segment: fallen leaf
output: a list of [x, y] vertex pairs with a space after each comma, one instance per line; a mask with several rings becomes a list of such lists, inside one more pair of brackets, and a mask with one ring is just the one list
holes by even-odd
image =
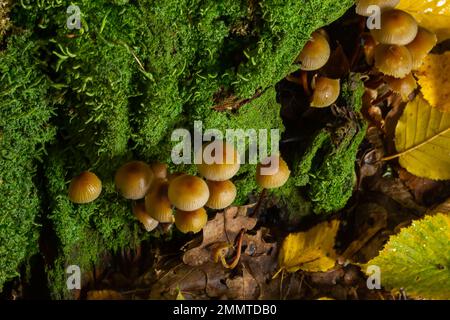
[[350, 259], [358, 252], [381, 230], [387, 227], [387, 218], [388, 214], [385, 208], [375, 203], [362, 203], [356, 210], [362, 213], [357, 216], [365, 216], [369, 219], [364, 219], [364, 222], [359, 224], [357, 229], [358, 231], [356, 238], [347, 248], [342, 254], [343, 257]]
[[450, 1], [446, 0], [401, 0], [395, 9], [401, 9], [411, 14], [417, 21], [420, 25], [436, 33], [439, 42], [443, 41], [450, 38]]
[[203, 229], [203, 239], [200, 245], [185, 252], [183, 256], [183, 262], [188, 265], [197, 266], [209, 261], [213, 261], [213, 250], [215, 244], [226, 242], [232, 244], [236, 237], [242, 229], [251, 230], [255, 227], [257, 220], [247, 216], [247, 210], [252, 206], [243, 206], [241, 207], [232, 207], [228, 208], [223, 212], [217, 213], [215, 218], [209, 221]]
[[259, 286], [256, 280], [246, 268], [244, 267], [242, 276], [236, 277], [231, 279], [229, 278], [225, 281], [228, 288], [227, 295], [228, 299], [234, 299], [245, 300], [254, 299], [258, 298], [259, 292]]
[[309, 272], [326, 271], [334, 267], [336, 254], [333, 248], [336, 234], [339, 226], [339, 220], [334, 220], [330, 222], [323, 222], [316, 226], [305, 232], [293, 233], [289, 234], [284, 240], [279, 255], [279, 262], [280, 270], [285, 270], [288, 272], [294, 272], [301, 270]]
[[450, 198], [447, 199], [447, 200], [437, 206], [436, 208], [432, 209], [430, 213], [432, 214], [441, 213], [450, 214]]
[[448, 190], [448, 186], [446, 181], [437, 181], [425, 178], [417, 177], [402, 168], [398, 171], [399, 177], [402, 181], [408, 188], [414, 196], [415, 199], [419, 204], [428, 206], [433, 205], [443, 200], [446, 196], [450, 195], [450, 192], [446, 190]]
[[408, 228], [403, 228], [399, 234], [391, 237], [388, 243], [378, 256], [371, 260], [362, 268], [366, 271], [368, 266], [374, 265], [380, 267], [382, 284], [387, 289], [397, 289], [404, 288], [407, 295], [432, 299], [450, 299], [450, 249], [450, 217], [446, 214], [439, 213], [432, 216], [427, 216], [423, 219], [416, 221]]
[[441, 180], [450, 179], [450, 113], [444, 113], [435, 108], [433, 108], [419, 95], [412, 101], [408, 103], [397, 125], [395, 136], [395, 143], [398, 154], [392, 157], [384, 158], [387, 160], [392, 158], [399, 157], [400, 165], [414, 175], [435, 180]]
[[402, 207], [416, 211], [418, 213], [425, 213], [426, 209], [418, 204], [415, 200], [411, 192], [403, 182], [398, 178], [387, 177], [383, 178], [377, 179], [370, 185], [370, 190], [379, 192], [384, 195], [385, 195], [401, 205]]
[[87, 292], [87, 300], [123, 300], [124, 298], [122, 294], [114, 290], [92, 290]]
[[426, 101], [433, 107], [445, 112], [450, 112], [450, 52], [446, 52], [442, 54], [428, 54], [423, 61], [423, 63], [416, 73], [415, 73], [418, 79], [418, 82], [421, 87], [421, 91]]

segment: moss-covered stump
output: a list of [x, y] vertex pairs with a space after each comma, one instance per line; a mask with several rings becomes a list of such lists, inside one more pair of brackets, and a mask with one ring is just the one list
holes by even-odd
[[38, 46], [33, 42], [30, 33], [9, 37], [6, 50], [0, 53], [0, 228], [0, 290], [5, 281], [19, 275], [19, 265], [38, 250], [39, 220], [38, 216], [41, 211], [41, 201], [40, 182], [36, 175], [37, 163], [42, 161], [45, 154], [44, 145], [53, 139], [55, 132], [54, 128], [47, 123], [53, 113], [49, 97], [50, 82], [42, 72], [36, 58]]
[[[353, 4], [353, 0], [265, 1], [218, 1], [84, 0], [73, 2], [81, 9], [81, 29], [69, 30], [66, 25], [69, 1], [45, 0], [16, 3], [11, 14], [12, 23], [18, 28], [29, 31], [33, 36], [27, 43], [8, 39], [9, 49], [1, 54], [7, 58], [0, 61], [3, 79], [8, 79], [10, 85], [1, 91], [12, 108], [1, 108], [1, 129], [25, 147], [15, 147], [15, 141], [3, 140], [3, 145], [12, 150], [15, 157], [2, 162], [1, 172], [3, 181], [20, 181], [5, 187], [5, 182], [0, 183], [7, 210], [0, 208], [2, 216], [0, 239], [15, 237], [13, 242], [5, 242], [4, 250], [18, 248], [13, 260], [0, 260], [0, 273], [0, 284], [16, 275], [17, 267], [29, 255], [25, 243], [36, 249], [37, 228], [34, 223], [40, 211], [40, 198], [33, 182], [35, 162], [42, 154], [41, 145], [49, 141], [53, 132], [46, 126], [52, 110], [47, 102], [49, 96], [56, 103], [52, 122], [58, 129], [57, 142], [52, 144], [44, 165], [46, 206], [44, 217], [51, 222], [59, 241], [59, 257], [48, 269], [53, 297], [72, 297], [65, 285], [65, 266], [73, 264], [79, 265], [83, 271], [88, 271], [104, 252], [133, 246], [143, 239], [149, 238], [131, 214], [131, 204], [121, 199], [114, 189], [112, 178], [120, 164], [129, 159], [169, 161], [172, 144], [169, 139], [173, 129], [181, 127], [192, 129], [194, 120], [202, 120], [204, 128], [283, 129], [274, 86], [281, 79], [296, 68], [293, 62], [312, 31], [337, 19]], [[99, 200], [87, 205], [74, 205], [67, 199], [67, 185], [71, 178], [83, 170], [94, 170], [103, 181], [104, 190]], [[248, 193], [255, 191], [254, 166], [248, 165], [242, 167], [235, 181], [239, 190], [238, 203], [243, 203]], [[25, 120], [8, 125], [2, 121], [20, 110]], [[354, 149], [356, 139], [350, 139], [345, 149]], [[38, 68], [31, 56], [39, 57], [42, 68]], [[39, 42], [39, 56], [31, 54]], [[12, 68], [14, 63], [20, 64], [19, 72]], [[34, 106], [46, 111], [32, 112]], [[326, 180], [327, 172], [319, 170]], [[329, 201], [325, 197], [315, 202]]]

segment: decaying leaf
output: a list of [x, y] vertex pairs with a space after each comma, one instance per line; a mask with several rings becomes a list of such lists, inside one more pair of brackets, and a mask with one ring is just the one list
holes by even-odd
[[449, 198], [444, 201], [444, 202], [440, 204], [435, 208], [430, 211], [430, 214], [435, 214], [439, 213], [450, 214], [450, 198]]
[[266, 243], [263, 238], [266, 229], [260, 229], [253, 235], [245, 233], [243, 241], [244, 249], [237, 268], [233, 270], [227, 269], [220, 264], [209, 261], [195, 266], [179, 263], [160, 275], [159, 279], [152, 285], [150, 299], [174, 299], [179, 297], [180, 291], [185, 299], [225, 298], [230, 299], [256, 299], [265, 298], [270, 299], [279, 298], [279, 283], [275, 281], [270, 282], [271, 276], [277, 267], [277, 256], [276, 243]]
[[413, 15], [420, 25], [436, 33], [440, 42], [450, 38], [450, 2], [447, 0], [401, 0], [396, 8], [406, 11], [412, 15]]
[[[347, 248], [342, 254], [343, 257], [350, 259], [360, 250], [381, 230], [387, 227], [387, 212], [385, 208], [375, 203], [362, 203], [356, 210], [362, 213], [357, 215], [359, 217], [361, 216], [369, 218], [364, 220], [367, 220], [358, 225], [358, 233], [356, 238]], [[370, 225], [368, 221], [372, 222]]]
[[411, 173], [417, 176], [437, 180], [441, 180], [450, 179], [450, 113], [445, 113], [433, 108], [424, 100], [422, 96], [418, 95], [414, 100], [408, 103], [397, 125], [395, 134], [396, 140], [395, 142], [400, 164]]
[[326, 271], [335, 266], [335, 253], [334, 248], [336, 234], [338, 230], [339, 224], [339, 220], [333, 220], [329, 222], [323, 222], [316, 226], [305, 232], [293, 233], [289, 234], [284, 240], [279, 255], [279, 263], [280, 269], [289, 272], [295, 272], [299, 270], [310, 272]]
[[92, 290], [87, 292], [87, 300], [123, 300], [124, 298], [122, 294], [114, 290]]
[[380, 255], [368, 262], [363, 270], [367, 270], [367, 266], [374, 265], [378, 266], [381, 271], [381, 284], [388, 289], [397, 289], [404, 288], [408, 296], [436, 299], [450, 299], [450, 218], [448, 214], [440, 213], [432, 216], [427, 216], [423, 219], [415, 222], [410, 227], [402, 229], [398, 235], [392, 236]]
[[[421, 87], [421, 91], [426, 101], [428, 101], [431, 106], [437, 108], [442, 111], [449, 112], [450, 110], [450, 52], [446, 52], [442, 54], [428, 54], [423, 61], [423, 63], [417, 72], [418, 82]], [[449, 30], [450, 28], [450, 20], [449, 22]]]
[[257, 220], [247, 216], [247, 211], [250, 206], [243, 206], [241, 207], [232, 207], [228, 208], [223, 212], [217, 213], [215, 218], [209, 221], [203, 230], [203, 239], [200, 245], [187, 251], [183, 256], [183, 263], [193, 266], [197, 266], [209, 261], [214, 261], [214, 255], [213, 251], [217, 248], [217, 244], [228, 243], [232, 245], [236, 237], [242, 229], [251, 230], [255, 227]]

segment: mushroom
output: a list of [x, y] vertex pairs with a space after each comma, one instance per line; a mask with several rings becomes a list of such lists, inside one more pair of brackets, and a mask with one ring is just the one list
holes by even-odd
[[404, 46], [392, 45], [385, 45], [381, 44], [376, 47], [375, 52], [375, 66], [378, 70], [384, 74], [397, 78], [402, 78], [411, 72], [412, 68], [412, 58], [411, 54], [408, 49]]
[[321, 76], [315, 76], [312, 81], [312, 87], [314, 90], [311, 100], [310, 106], [319, 108], [328, 107], [336, 101], [339, 96], [340, 92], [340, 79], [333, 79]]
[[141, 161], [131, 161], [120, 167], [116, 173], [115, 178], [115, 184], [117, 189], [121, 194], [124, 198], [129, 199], [135, 200], [143, 198], [146, 194], [150, 186], [153, 179], [153, 173], [150, 167], [145, 163]]
[[437, 39], [436, 35], [432, 32], [424, 28], [420, 27], [419, 28], [417, 35], [413, 41], [405, 47], [410, 51], [412, 58], [412, 66], [413, 70], [417, 69], [421, 66], [422, 62], [425, 57], [433, 48], [437, 44]]
[[206, 224], [208, 219], [207, 213], [203, 207], [192, 211], [188, 211], [176, 210], [175, 217], [175, 225], [182, 233], [186, 233], [191, 232], [196, 233], [202, 230]]
[[204, 180], [198, 177], [190, 175], [185, 174], [174, 179], [170, 182], [168, 190], [168, 197], [171, 203], [177, 208], [181, 210], [187, 211], [191, 211], [199, 209], [205, 205], [209, 198], [209, 191], [208, 186]]
[[318, 70], [324, 66], [327, 62], [330, 56], [330, 47], [327, 39], [322, 32], [316, 31], [311, 34], [311, 38], [307, 41], [298, 57], [297, 56], [296, 62], [300, 63], [300, 69], [306, 71]]
[[101, 193], [102, 189], [102, 183], [100, 179], [93, 173], [88, 171], [84, 171], [77, 176], [72, 179], [69, 188], [68, 193], [70, 201], [79, 204], [85, 204], [93, 201], [98, 198]]
[[400, 1], [401, 0], [358, 0], [356, 4], [356, 12], [358, 15], [365, 16], [370, 16], [374, 13], [372, 11], [368, 11], [369, 6], [374, 5], [379, 6], [382, 11], [384, 10], [391, 9], [397, 6]]
[[363, 47], [364, 54], [366, 63], [369, 65], [372, 65], [374, 61], [374, 54], [377, 44], [376, 42], [371, 35], [367, 33], [362, 35]]
[[151, 164], [151, 168], [153, 172], [155, 178], [159, 178], [166, 179], [167, 177], [167, 164], [158, 162], [155, 162]]
[[384, 12], [381, 16], [381, 28], [377, 29], [378, 28], [371, 29], [370, 31], [375, 40], [382, 44], [402, 45], [406, 45], [414, 40], [418, 32], [418, 25], [415, 19], [409, 13], [396, 9], [395, 9]]
[[173, 223], [174, 221], [172, 205], [168, 198], [168, 194], [169, 184], [166, 180], [162, 179], [155, 179], [148, 193], [145, 197], [145, 207], [150, 216], [155, 219], [161, 223]]
[[406, 77], [402, 78], [396, 78], [388, 76], [385, 76], [385, 80], [388, 85], [392, 91], [397, 93], [401, 95], [403, 101], [408, 101], [409, 99], [410, 94], [417, 88], [417, 83], [415, 79], [411, 73], [409, 73]]
[[206, 179], [212, 181], [224, 181], [232, 178], [238, 171], [240, 167], [240, 157], [238, 151], [230, 144], [221, 140], [216, 140], [204, 145], [200, 151], [196, 155], [196, 159], [202, 160], [197, 164], [197, 168], [200, 174]]
[[267, 158], [259, 164], [257, 165], [256, 172], [256, 181], [259, 186], [265, 189], [269, 189], [278, 188], [284, 185], [287, 181], [290, 175], [290, 171], [285, 161], [278, 155], [274, 155]]
[[209, 189], [210, 195], [206, 206], [212, 209], [216, 209], [217, 210], [225, 208], [232, 204], [236, 196], [237, 192], [236, 187], [229, 179], [225, 181], [206, 181]]
[[149, 232], [155, 229], [158, 225], [158, 221], [150, 216], [146, 209], [145, 204], [142, 200], [138, 202], [134, 203], [132, 207], [132, 211], [134, 215], [143, 225], [146, 231]]

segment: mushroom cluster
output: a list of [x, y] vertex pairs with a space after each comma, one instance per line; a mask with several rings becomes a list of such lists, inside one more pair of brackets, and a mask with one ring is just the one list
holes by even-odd
[[[233, 145], [223, 141], [216, 140], [205, 145], [196, 153], [197, 169], [201, 177], [177, 172], [169, 174], [167, 165], [159, 162], [150, 164], [140, 161], [131, 161], [121, 166], [117, 171], [114, 178], [116, 189], [125, 199], [133, 200], [132, 211], [135, 216], [149, 232], [155, 229], [159, 224], [170, 225], [174, 224], [183, 233], [196, 233], [202, 230], [208, 219], [206, 208], [217, 210], [223, 209], [231, 205], [237, 196], [237, 188], [230, 179], [238, 173], [240, 166], [240, 155]], [[282, 186], [289, 177], [290, 172], [284, 160], [278, 156], [274, 156], [265, 160], [258, 165], [256, 179], [258, 184], [263, 188], [276, 188]], [[101, 180], [93, 173], [87, 171], [72, 179], [69, 188], [69, 198], [72, 202], [80, 204], [92, 202], [100, 195], [102, 188]]]
[[357, 14], [364, 16], [369, 16], [372, 12], [369, 6], [378, 6], [381, 10], [380, 23], [379, 28], [373, 28], [363, 36], [365, 58], [368, 65], [374, 66], [375, 71], [379, 72], [384, 75], [384, 81], [389, 87], [391, 91], [399, 94], [405, 102], [409, 96], [417, 87], [416, 81], [411, 72], [420, 67], [423, 60], [437, 43], [437, 38], [434, 33], [424, 28], [419, 26], [415, 18], [406, 12], [395, 8], [400, 0], [357, 0], [356, 10]]
[[[331, 53], [328, 36], [324, 30], [320, 29], [312, 33], [310, 38], [306, 43], [296, 60], [296, 63], [300, 64], [301, 76], [301, 83], [307, 95], [310, 96], [310, 107], [323, 108], [331, 105], [338, 99], [340, 92], [340, 80], [328, 77], [319, 72], [327, 63], [329, 61]], [[308, 76], [308, 71], [313, 72], [312, 80], [309, 83]], [[313, 91], [311, 95], [310, 91], [310, 86]]]

